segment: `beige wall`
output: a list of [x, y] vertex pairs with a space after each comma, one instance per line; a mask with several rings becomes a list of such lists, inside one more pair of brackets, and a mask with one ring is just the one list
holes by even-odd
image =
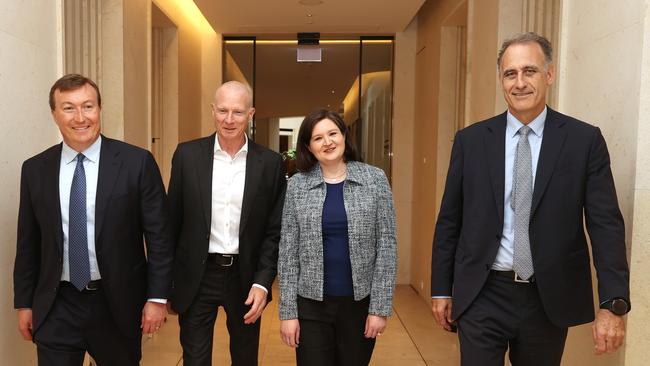
[[0, 116], [2, 154], [0, 165], [3, 177], [0, 183], [0, 242], [0, 277], [4, 279], [0, 283], [0, 347], [1, 363], [7, 365], [27, 365], [36, 363], [33, 343], [22, 340], [17, 330], [16, 314], [13, 308], [13, 268], [16, 240], [16, 222], [19, 198], [20, 169], [23, 161], [60, 141], [58, 130], [52, 120], [47, 102], [49, 88], [59, 75], [61, 67], [60, 56], [60, 1], [47, 1], [26, 0], [20, 2], [4, 0], [0, 14], [0, 83]]
[[620, 205], [626, 224], [628, 257], [631, 251], [632, 293], [633, 312], [628, 317], [629, 333], [627, 339], [628, 346], [613, 356], [594, 357], [590, 325], [571, 329], [563, 365], [642, 365], [647, 363], [647, 343], [650, 333], [644, 323], [648, 322], [648, 290], [647, 279], [649, 259], [647, 247], [649, 214], [647, 209], [650, 198], [648, 194], [649, 183], [647, 157], [650, 150], [647, 142], [648, 110], [650, 95], [648, 87], [649, 67], [648, 2], [643, 0], [627, 0], [624, 7], [615, 2], [578, 0], [564, 2], [562, 11], [560, 65], [558, 77], [559, 97], [559, 110], [600, 127], [608, 145]]
[[[150, 0], [106, 0], [103, 7], [102, 17], [103, 35], [103, 55], [107, 55], [103, 67], [103, 91], [110, 99], [105, 109], [105, 132], [109, 135], [146, 148], [150, 148], [150, 80], [151, 4]], [[212, 132], [209, 104], [211, 100], [213, 90], [221, 83], [221, 52], [220, 35], [214, 32], [191, 0], [174, 1], [170, 0], [154, 0], [155, 5], [174, 23], [178, 30], [178, 116], [178, 140], [185, 141]]]
[[413, 200], [413, 170], [415, 123], [415, 66], [417, 31], [417, 19], [414, 19], [404, 31], [396, 34], [395, 39], [393, 81], [392, 159], [391, 168], [391, 182], [397, 219], [398, 265], [397, 283], [402, 284], [410, 284], [410, 267], [412, 247], [412, 236], [411, 229]]
[[[446, 121], [439, 121], [441, 38], [441, 29], [444, 25], [464, 23], [458, 17], [458, 10], [467, 5], [467, 72], [465, 96], [465, 122], [469, 124], [494, 115], [497, 80], [495, 62], [497, 52], [498, 0], [442, 0], [426, 2], [418, 13], [415, 89], [415, 125], [413, 179], [413, 194], [414, 200], [411, 225], [412, 244], [411, 257], [411, 285], [419, 291], [421, 297], [428, 301], [430, 294], [430, 262], [433, 233], [437, 209], [436, 198], [442, 191], [448, 160], [440, 167], [438, 153], [448, 156], [452, 141], [447, 138], [439, 138], [439, 124]], [[455, 50], [443, 50], [442, 52], [455, 52]]]

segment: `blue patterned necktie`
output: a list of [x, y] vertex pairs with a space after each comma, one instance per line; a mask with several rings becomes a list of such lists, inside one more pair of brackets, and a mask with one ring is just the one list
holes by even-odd
[[75, 169], [71, 187], [69, 207], [69, 244], [68, 251], [69, 259], [70, 281], [80, 292], [91, 280], [88, 249], [87, 226], [86, 195], [86, 178], [83, 163], [85, 156], [79, 152], [76, 158], [77, 163]]
[[527, 136], [531, 130], [529, 126], [523, 126], [518, 130], [519, 138], [515, 158], [511, 204], [514, 211], [514, 241], [513, 270], [518, 274], [520, 278], [527, 280], [533, 275], [534, 271], [530, 247], [529, 232], [530, 210], [531, 210], [533, 185], [532, 174], [531, 150]]

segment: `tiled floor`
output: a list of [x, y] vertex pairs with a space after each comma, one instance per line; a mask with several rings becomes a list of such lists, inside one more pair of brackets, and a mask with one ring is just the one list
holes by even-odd
[[[422, 300], [410, 286], [397, 286], [394, 302], [394, 314], [389, 320], [387, 329], [377, 342], [371, 364], [377, 366], [392, 366], [459, 365], [458, 342], [455, 334], [445, 332], [435, 325], [428, 303]], [[143, 366], [173, 366], [182, 365], [182, 352], [178, 339], [179, 330], [176, 317], [171, 315], [167, 324], [154, 336], [143, 340]], [[273, 301], [266, 309], [263, 316], [260, 341], [260, 366], [282, 366], [295, 364], [295, 355], [293, 350], [282, 343], [279, 336], [279, 322], [277, 314], [277, 301]], [[213, 360], [213, 365], [230, 365], [227, 333], [225, 327], [225, 314], [220, 311], [215, 329]]]

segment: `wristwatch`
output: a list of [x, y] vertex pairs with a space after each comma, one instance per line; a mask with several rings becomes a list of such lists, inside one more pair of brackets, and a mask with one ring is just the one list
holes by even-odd
[[600, 304], [600, 309], [606, 309], [610, 311], [614, 314], [620, 316], [627, 314], [630, 310], [630, 306], [626, 300], [621, 298], [613, 298], [615, 299], [608, 300]]

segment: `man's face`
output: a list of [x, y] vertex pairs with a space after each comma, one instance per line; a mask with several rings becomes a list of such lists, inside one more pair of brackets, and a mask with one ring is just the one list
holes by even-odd
[[250, 107], [250, 102], [249, 97], [245, 90], [236, 88], [222, 88], [215, 94], [215, 101], [212, 106], [212, 111], [215, 121], [216, 131], [219, 138], [220, 144], [224, 144], [243, 143], [249, 120], [251, 120], [255, 111], [254, 107]]
[[101, 109], [98, 103], [97, 93], [91, 85], [86, 84], [80, 88], [67, 91], [56, 90], [54, 93], [54, 101], [55, 107], [52, 113], [53, 118], [58, 126], [63, 138], [64, 142], [73, 149], [79, 152], [84, 151], [96, 141], [100, 134], [100, 115]]
[[551, 64], [546, 67], [544, 55], [540, 45], [534, 42], [521, 44], [514, 44], [508, 47], [503, 55], [500, 67], [500, 77], [505, 100], [509, 107], [510, 112], [522, 123], [530, 123], [545, 107], [547, 90], [554, 80], [554, 68]]

